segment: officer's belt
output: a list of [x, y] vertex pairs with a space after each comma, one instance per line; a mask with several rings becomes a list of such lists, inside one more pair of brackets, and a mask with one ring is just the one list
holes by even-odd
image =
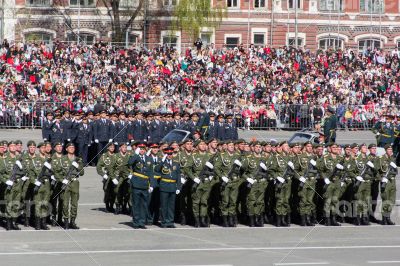
[[157, 175], [153, 177], [155, 178], [153, 179], [160, 179], [162, 177], [158, 175]]
[[337, 129], [332, 129], [329, 131], [335, 131]]
[[391, 138], [393, 136], [386, 134], [382, 134], [380, 135], [388, 138]]
[[202, 128], [208, 128], [208, 126], [202, 126]]
[[144, 179], [148, 179], [149, 177], [145, 175], [140, 173], [134, 172], [133, 175], [139, 177], [143, 178]]
[[175, 183], [178, 181], [171, 179], [161, 178], [161, 181], [168, 183]]

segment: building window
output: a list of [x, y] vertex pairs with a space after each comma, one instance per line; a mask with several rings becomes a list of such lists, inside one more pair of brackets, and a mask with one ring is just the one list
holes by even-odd
[[257, 8], [265, 8], [266, 6], [266, 0], [254, 0], [254, 7]]
[[164, 6], [176, 6], [177, 2], [177, 0], [163, 0]]
[[[134, 33], [128, 33], [128, 45], [136, 44], [139, 40], [139, 35]], [[123, 33], [122, 38], [122, 45], [125, 45], [126, 43], [126, 33]], [[112, 33], [111, 36], [111, 40], [115, 39], [114, 38], [114, 33]]]
[[240, 38], [238, 37], [226, 37], [225, 39], [225, 43], [227, 48], [233, 48], [238, 47], [240, 42]]
[[230, 8], [234, 8], [238, 7], [238, 1], [240, 0], [227, 0], [227, 7]]
[[332, 36], [333, 37], [328, 37], [319, 39], [319, 49], [325, 50], [331, 48], [337, 49], [339, 48], [343, 48], [343, 39]]
[[29, 6], [37, 7], [40, 6], [50, 6], [51, 2], [51, 0], [26, 0], [26, 5]]
[[[288, 40], [288, 44], [286, 45], [291, 46], [296, 46], [296, 41], [295, 43], [296, 38], [292, 37], [289, 37]], [[297, 45], [300, 47], [304, 45], [304, 41], [303, 38], [297, 38]]]
[[319, 10], [324, 11], [343, 11], [343, 8], [344, 0], [320, 0], [319, 3]]
[[[79, 41], [80, 43], [84, 43], [88, 45], [90, 45], [94, 44], [95, 40], [95, 36], [92, 34], [84, 33], [80, 33], [79, 36]], [[75, 33], [71, 33], [67, 35], [68, 42], [77, 42], [78, 40], [78, 35]]]
[[47, 44], [51, 43], [52, 39], [52, 38], [51, 34], [44, 32], [32, 32], [30, 33], [26, 33], [25, 36], [25, 42], [43, 42]]
[[139, 0], [120, 0], [119, 7], [124, 8], [138, 7], [139, 3]]
[[378, 39], [363, 39], [358, 42], [358, 46], [360, 51], [365, 50], [369, 48], [372, 50], [374, 50], [376, 48], [380, 49], [381, 47], [381, 41]]
[[369, 13], [381, 13], [384, 11], [383, 7], [384, 3], [383, 1], [385, 0], [360, 0], [360, 12]]
[[400, 41], [397, 41], [397, 48], [399, 48], [400, 50]]
[[301, 0], [288, 0], [288, 5], [289, 9], [294, 9], [296, 8], [295, 4], [297, 1], [297, 9], [301, 9]]
[[167, 35], [162, 37], [162, 44], [172, 48], [177, 48], [178, 41], [178, 37], [173, 35]]
[[253, 44], [256, 46], [264, 46], [265, 44], [265, 34], [263, 33], [254, 33], [253, 36]]
[[200, 35], [200, 37], [202, 41], [203, 45], [206, 45], [204, 46], [211, 44], [212, 42], [212, 32], [202, 32]]
[[70, 6], [73, 7], [94, 7], [95, 5], [95, 0], [70, 0]]

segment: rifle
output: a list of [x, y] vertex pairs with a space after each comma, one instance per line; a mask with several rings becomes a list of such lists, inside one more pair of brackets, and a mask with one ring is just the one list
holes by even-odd
[[[258, 169], [255, 175], [256, 176], [260, 176], [260, 179], [264, 179], [266, 180], [268, 175], [268, 171], [267, 173], [268, 168], [266, 166], [263, 162], [260, 162]], [[251, 182], [251, 180], [247, 179], [248, 184], [247, 187], [250, 188], [252, 187], [253, 183], [257, 182], [257, 180], [254, 180], [254, 182]]]
[[[227, 178], [232, 181], [234, 174], [238, 174], [239, 171], [240, 173], [240, 169], [241, 165], [240, 161], [236, 159], [232, 165], [230, 170], [227, 175]], [[221, 188], [224, 190], [227, 184], [226, 182], [222, 182]]]
[[[22, 170], [19, 166], [18, 163], [18, 161], [20, 165], [21, 164], [19, 160], [17, 160], [13, 166], [12, 172], [10, 177], [9, 180], [10, 181], [14, 183], [16, 180], [18, 175], [21, 175]], [[12, 187], [12, 185], [7, 185], [7, 190], [10, 190]]]
[[292, 164], [288, 164], [292, 162], [290, 160], [287, 164], [287, 165], [283, 174], [282, 177], [277, 177], [277, 178], [279, 182], [276, 182], [276, 187], [280, 189], [285, 181], [286, 180], [286, 176], [291, 172], [293, 171], [294, 173], [298, 175], [298, 173], [294, 171], [294, 166], [292, 169], [293, 162]]
[[[374, 164], [373, 166], [372, 162], [368, 161], [365, 165], [362, 171], [359, 176], [356, 177], [357, 180], [355, 184], [356, 189], [358, 189], [361, 184], [361, 182], [364, 182], [364, 177], [368, 169], [369, 168], [374, 169]], [[357, 178], [360, 177], [362, 178]]]
[[[306, 171], [303, 177], [306, 179], [308, 179], [308, 177], [311, 171], [315, 170], [316, 163], [314, 159], [311, 159], [308, 164]], [[300, 188], [303, 188], [304, 186], [304, 182], [300, 182]]]
[[74, 176], [73, 171], [74, 173], [73, 169], [74, 171], [74, 166], [71, 164], [69, 168], [65, 177], [66, 180], [68, 180], [68, 183], [66, 184], [63, 183], [61, 190], [64, 191], [65, 191], [68, 185], [71, 181], [72, 180], [72, 176]]
[[393, 162], [391, 162], [390, 165], [390, 169], [388, 169], [385, 175], [382, 179], [381, 186], [381, 192], [384, 192], [386, 187], [387, 181], [388, 183], [388, 178], [389, 174], [393, 172], [393, 174], [397, 174], [397, 165]]
[[[203, 182], [211, 176], [215, 175], [214, 174], [214, 167], [208, 160], [203, 167], [198, 177], [201, 181], [202, 182]], [[192, 189], [196, 189], [197, 188], [199, 184], [198, 184], [195, 182], [194, 181], [192, 188]]]
[[[329, 177], [324, 180], [325, 181], [324, 190], [326, 190], [330, 183], [330, 180], [336, 175], [339, 170], [340, 170], [340, 171], [344, 169], [343, 165], [339, 164], [336, 164], [334, 171], [333, 171]], [[327, 182], [328, 180], [328, 184]]]
[[[52, 170], [48, 169], [45, 164], [51, 162], [51, 158], [48, 158], [42, 167], [37, 179], [37, 181], [39, 181], [41, 183], [45, 182], [44, 177], [47, 176], [49, 175], [47, 173], [45, 176], [45, 174], [47, 170], [51, 173], [52, 173]], [[41, 185], [37, 186], [37, 184], [34, 189], [34, 192], [37, 193]]]

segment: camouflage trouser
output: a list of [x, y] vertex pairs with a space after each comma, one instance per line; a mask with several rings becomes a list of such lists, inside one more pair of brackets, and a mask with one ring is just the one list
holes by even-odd
[[298, 194], [299, 198], [299, 214], [302, 215], [311, 215], [314, 210], [315, 212], [315, 205], [314, 200], [316, 183], [315, 179], [311, 180], [307, 179], [305, 183], [301, 186], [300, 185]]
[[336, 215], [337, 210], [338, 208], [339, 200], [341, 189], [341, 182], [340, 180], [336, 180], [334, 181], [330, 181], [332, 182], [328, 185], [326, 190], [323, 196], [324, 200], [324, 206], [323, 208], [325, 216], [329, 218], [330, 214], [335, 215]]
[[223, 187], [221, 189], [221, 198], [220, 207], [222, 216], [235, 215], [237, 211], [236, 211], [238, 195], [239, 187], [240, 183], [233, 181], [231, 181]]
[[198, 184], [196, 188], [192, 190], [192, 205], [193, 215], [196, 217], [204, 217], [208, 216], [208, 202], [212, 186], [211, 181], [207, 180]]
[[364, 216], [368, 215], [369, 210], [371, 205], [371, 181], [369, 180], [364, 181], [366, 182], [361, 182], [356, 193], [355, 192], [356, 208], [356, 214], [359, 215], [364, 215]]
[[50, 183], [51, 182], [47, 181], [42, 183], [42, 184], [38, 189], [34, 196], [35, 212], [36, 217], [39, 218], [45, 218], [49, 215], [50, 195], [51, 194], [50, 187]]
[[5, 192], [6, 213], [6, 218], [18, 218], [19, 214], [20, 214], [21, 204], [22, 188], [23, 182], [19, 179], [17, 180], [16, 180], [11, 188], [7, 188]]
[[382, 216], [385, 217], [389, 217], [395, 204], [396, 200], [396, 185], [395, 180], [394, 178], [389, 180], [386, 184], [384, 188], [382, 186], [381, 188], [382, 208]]
[[248, 215], [252, 216], [255, 215], [260, 215], [264, 212], [265, 204], [264, 198], [265, 196], [265, 192], [268, 185], [267, 180], [262, 180], [264, 181], [259, 181], [253, 184], [250, 188], [249, 192], [247, 196], [247, 205]]
[[63, 219], [76, 218], [77, 216], [78, 209], [79, 193], [79, 180], [75, 180], [70, 182], [64, 192], [63, 197]]
[[286, 181], [285, 183], [277, 183], [275, 187], [275, 191], [276, 201], [275, 209], [276, 215], [282, 215], [284, 216], [290, 213], [290, 206], [289, 202], [291, 190], [291, 181], [290, 183]]

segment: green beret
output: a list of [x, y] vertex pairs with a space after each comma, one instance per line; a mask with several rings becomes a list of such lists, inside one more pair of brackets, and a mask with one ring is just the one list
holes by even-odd
[[33, 146], [37, 146], [36, 145], [35, 141], [31, 140], [27, 142], [27, 147]]
[[45, 143], [43, 142], [39, 142], [41, 143], [38, 143], [37, 147], [40, 148], [43, 146], [45, 146]]
[[359, 148], [359, 145], [357, 143], [354, 143], [352, 144], [351, 145], [352, 150], [354, 148]]
[[287, 141], [283, 141], [279, 143], [279, 146], [281, 146], [285, 144], [289, 144], [288, 143]]
[[227, 144], [234, 144], [236, 143], [232, 140], [228, 140], [224, 143]]
[[186, 139], [181, 143], [184, 144], [185, 144], [189, 142], [193, 142], [193, 140], [188, 138]]
[[391, 144], [386, 144], [384, 147], [385, 151], [386, 150], [390, 148], [393, 148]]
[[8, 145], [16, 145], [16, 142], [15, 141], [12, 141], [8, 142]]
[[311, 144], [312, 146], [312, 142], [311, 141], [307, 141], [303, 143], [303, 147], [304, 146]]
[[367, 145], [364, 143], [363, 143], [359, 145], [360, 148], [364, 146], [366, 147]]
[[22, 144], [22, 141], [21, 140], [17, 140], [15, 141], [17, 145]]
[[219, 141], [218, 144], [218, 146], [222, 146], [223, 145], [227, 143], [224, 141]]
[[212, 138], [206, 142], [208, 143], [206, 144], [209, 144], [214, 141], [217, 141], [218, 143], [218, 139], [214, 138]]
[[54, 143], [54, 147], [59, 146], [57, 145], [62, 145], [60, 146], [64, 145], [60, 142], [58, 141]]
[[378, 146], [375, 144], [369, 144], [368, 147], [368, 149], [375, 148]]
[[331, 143], [327, 143], [328, 148], [329, 147], [333, 147], [331, 146], [338, 145], [334, 142], [329, 142]]
[[8, 144], [8, 142], [4, 140], [2, 140], [1, 142], [0, 140], [0, 145], [5, 146], [9, 145]]
[[[70, 142], [66, 144], [66, 148], [71, 147], [71, 146], [75, 147], [75, 144], [71, 142]], [[115, 144], [111, 143], [109, 144], [113, 145]]]
[[349, 144], [345, 144], [343, 147], [344, 149], [351, 148], [351, 145]]

